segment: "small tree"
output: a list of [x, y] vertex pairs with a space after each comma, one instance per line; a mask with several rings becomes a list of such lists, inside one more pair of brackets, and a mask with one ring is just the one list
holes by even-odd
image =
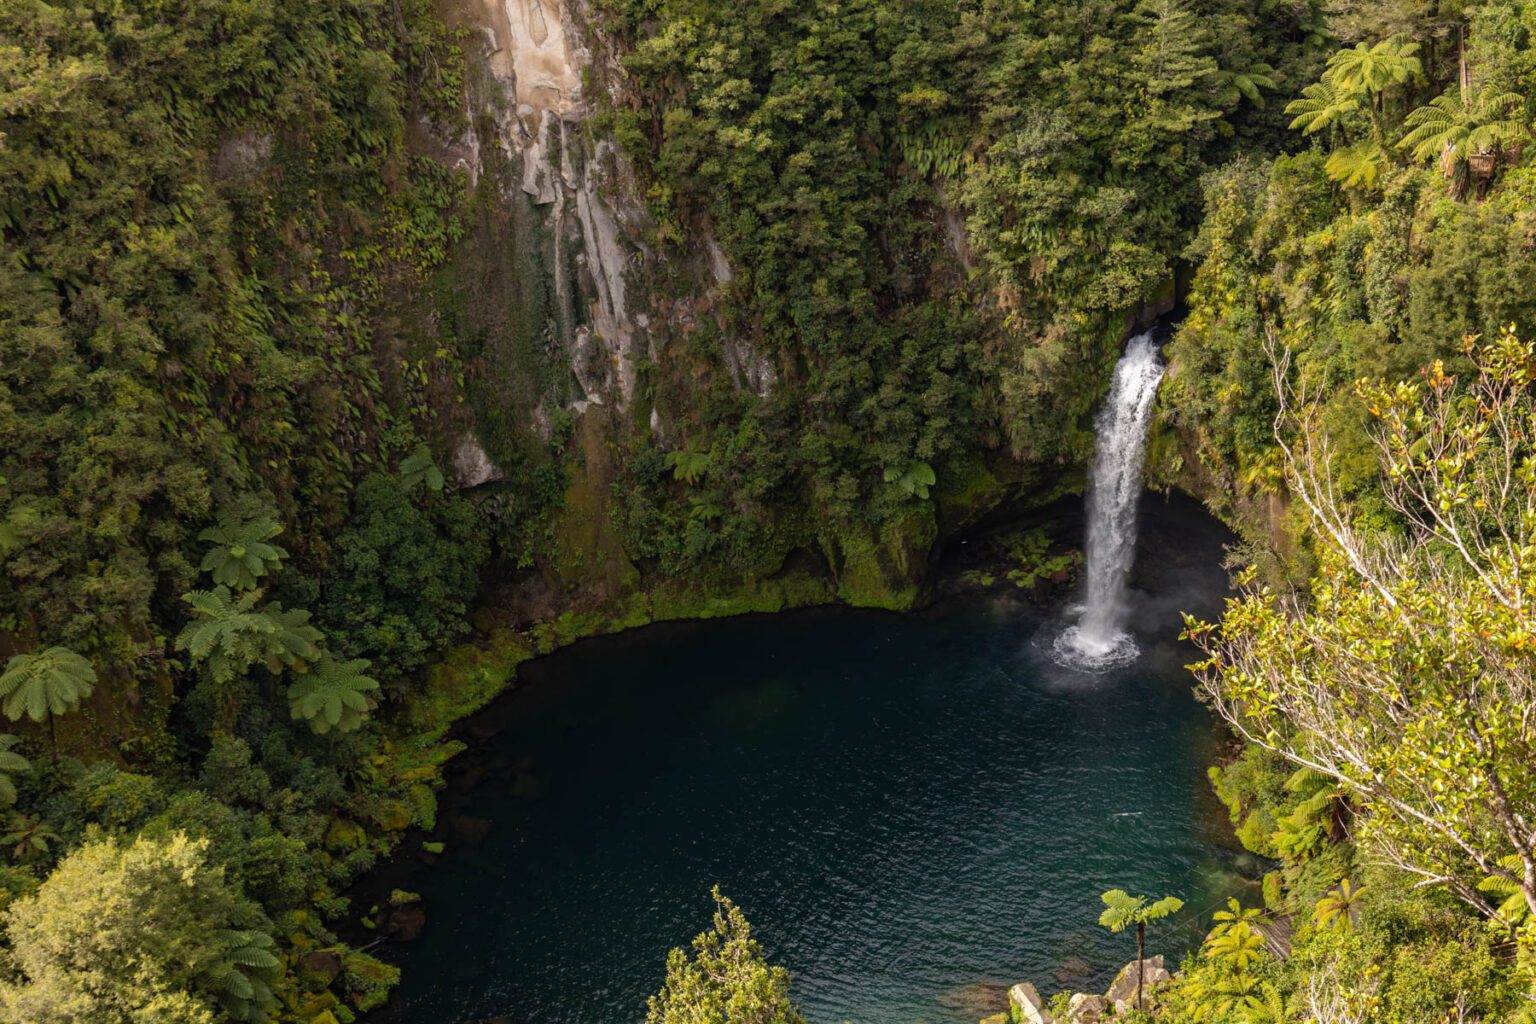
[[1146, 926], [1150, 923], [1168, 917], [1182, 909], [1184, 902], [1177, 897], [1167, 896], [1152, 902], [1145, 896], [1132, 897], [1123, 890], [1113, 889], [1101, 895], [1106, 908], [1100, 915], [1099, 924], [1114, 933], [1119, 933], [1134, 924], [1137, 942], [1137, 986], [1136, 1005], [1139, 1010], [1143, 1005]]
[[790, 974], [782, 967], [769, 965], [742, 912], [715, 887], [712, 892], [716, 905], [712, 929], [694, 938], [692, 958], [681, 948], [673, 949], [668, 956], [666, 981], [660, 992], [648, 1000], [647, 1024], [804, 1024], [804, 1018], [789, 1000]]
[[16, 655], [10, 658], [0, 679], [0, 698], [4, 714], [13, 722], [25, 716], [36, 722], [47, 720], [55, 758], [57, 754], [55, 717], [73, 710], [92, 692], [97, 676], [88, 660], [64, 647], [55, 646], [39, 652]]
[[223, 869], [208, 863], [207, 842], [176, 834], [164, 840], [140, 838], [128, 845], [112, 840], [90, 840], [65, 858], [37, 891], [12, 903], [3, 914], [13, 973], [0, 983], [0, 1019], [42, 1024], [155, 1022], [159, 1024], [213, 1024], [217, 1020], [269, 1020], [278, 1004], [270, 989], [280, 970], [265, 917], [225, 880]]

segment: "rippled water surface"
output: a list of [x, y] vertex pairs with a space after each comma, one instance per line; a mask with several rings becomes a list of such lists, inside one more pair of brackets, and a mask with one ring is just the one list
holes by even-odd
[[[530, 686], [503, 703], [490, 720], [499, 728], [444, 811], [493, 823], [478, 846], [451, 839], [451, 854], [417, 881], [431, 916], [421, 939], [390, 951], [406, 972], [396, 1019], [415, 1024], [448, 1024], [503, 1015], [516, 1024], [633, 1024], [644, 1019], [644, 998], [659, 986], [666, 952], [706, 926], [715, 881], [746, 910], [770, 956], [793, 971], [793, 992], [813, 1024], [970, 1022], [1005, 1005], [1004, 986], [1028, 978], [1045, 990], [1102, 985], [1133, 954], [1133, 940], [1098, 930], [1099, 892], [1111, 887], [1179, 895], [1203, 910], [1239, 885], [1226, 843], [1229, 830], [1204, 778], [1219, 741], [1207, 714], [1193, 700], [1177, 637], [1179, 609], [1209, 610], [1221, 594], [1220, 534], [1190, 506], [1148, 497], [1133, 590], [1142, 660], [1105, 676], [1075, 676], [1050, 661], [1058, 614], [1005, 597], [954, 598], [915, 616], [833, 610], [659, 628], [582, 644], [529, 667]], [[1154, 950], [1180, 952], [1196, 934], [1193, 914], [1152, 935]]]

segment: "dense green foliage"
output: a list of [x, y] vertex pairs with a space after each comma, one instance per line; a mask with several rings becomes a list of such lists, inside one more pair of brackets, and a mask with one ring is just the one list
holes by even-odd
[[[1175, 1021], [1528, 1021], [1532, 1005], [1531, 889], [1530, 660], [1531, 399], [1533, 268], [1530, 252], [1536, 202], [1527, 161], [1535, 7], [1521, 0], [1436, 6], [1411, 2], [1349, 6], [1329, 22], [1346, 43], [1287, 111], [1312, 148], [1268, 159], [1244, 157], [1208, 175], [1190, 315], [1170, 348], [1174, 367], [1162, 400], [1173, 443], [1164, 446], [1163, 470], [1171, 479], [1200, 480], [1213, 501], [1244, 529], [1265, 572], [1244, 575], [1245, 592], [1217, 626], [1191, 627], [1210, 658], [1198, 666], [1203, 694], [1249, 743], [1237, 761], [1212, 774], [1243, 844], [1277, 864], [1263, 884], [1263, 908], [1231, 906], [1163, 999], [1161, 1016]], [[1287, 932], [1285, 959], [1259, 932]]]
[[53, 1024], [87, 1020], [106, 1024], [209, 1024], [217, 1019], [268, 1020], [277, 1002], [272, 990], [279, 966], [268, 923], [257, 907], [240, 897], [207, 858], [207, 844], [176, 834], [163, 841], [142, 838], [127, 846], [100, 839], [88, 842], [63, 860], [40, 890], [15, 902], [6, 912], [5, 929], [22, 980], [0, 986], [0, 1010], [8, 1019]]
[[[1056, 489], [1086, 453], [1088, 421], [1131, 317], [1171, 294], [1180, 257], [1199, 265], [1164, 401], [1159, 469], [1209, 496], [1256, 541], [1304, 535], [1274, 562], [1321, 580], [1312, 600], [1364, 634], [1394, 636], [1378, 610], [1336, 604], [1350, 569], [1310, 559], [1305, 524], [1259, 499], [1295, 497], [1273, 422], [1289, 395], [1295, 434], [1331, 439], [1320, 462], [1353, 527], [1401, 540], [1413, 524], [1384, 482], [1355, 380], [1470, 373], [1475, 345], [1536, 317], [1536, 171], [1527, 159], [1536, 67], [1536, 6], [1527, 1], [1201, 0], [599, 0], [590, 13], [626, 75], [584, 129], [613, 135], [636, 166], [650, 211], [658, 319], [633, 408], [568, 407], [567, 365], [542, 356], [549, 312], [530, 299], [507, 324], [468, 314], [489, 262], [543, 274], [534, 254], [468, 251], [503, 194], [434, 158], [465, 133], [467, 42], [428, 0], [0, 0], [0, 688], [0, 706], [20, 736], [0, 736], [0, 902], [5, 912], [4, 1013], [29, 1020], [344, 1022], [382, 1002], [396, 972], [337, 939], [347, 888], [412, 826], [432, 827], [449, 722], [504, 683], [519, 660], [584, 632], [686, 606], [682, 589], [773, 582], [770, 606], [822, 568], [806, 594], [908, 604], [945, 509], [977, 514], [1000, 463]], [[1373, 818], [1368, 788], [1247, 753], [1218, 777], [1244, 842], [1280, 864], [1265, 892], [1269, 910], [1299, 919], [1296, 956], [1283, 965], [1260, 950], [1250, 909], [1231, 907], [1164, 1006], [1195, 1021], [1295, 1017], [1314, 979], [1353, 979], [1337, 1019], [1430, 1020], [1412, 1002], [1497, 1018], [1529, 983], [1528, 942], [1512, 961], [1498, 941], [1530, 926], [1528, 845], [1498, 839], [1466, 866], [1409, 829], [1473, 910], [1366, 861], [1349, 826]], [[766, 966], [738, 910], [721, 900], [714, 930], [672, 958], [653, 1021], [796, 1021], [783, 971]], [[430, 663], [461, 636], [489, 567], [500, 579], [533, 565], [548, 621], [505, 650]], [[1474, 780], [1448, 819], [1485, 805], [1487, 756], [1436, 770], [1422, 737], [1446, 744], [1508, 721], [1447, 685], [1431, 693], [1459, 710], [1389, 737], [1406, 766]], [[444, 471], [471, 406], [507, 479], [465, 495]], [[1020, 586], [1047, 571], [1020, 540]], [[1454, 645], [1466, 623], [1437, 621]]]
[[[612, 115], [649, 184], [659, 243], [689, 250], [702, 235], [717, 239], [731, 275], [718, 306], [668, 358], [674, 364], [714, 366], [717, 384], [700, 389], [698, 374], [655, 373], [650, 386], [659, 408], [680, 420], [664, 456], [650, 439], [631, 458], [627, 526], [636, 554], [676, 570], [724, 565], [752, 574], [775, 568], [788, 550], [815, 540], [837, 560], [846, 534], [904, 520], [927, 496], [913, 472], [931, 469], [941, 490], [980, 448], [1003, 448], [1032, 465], [1075, 465], [1086, 452], [1088, 419], [1132, 312], [1172, 286], [1171, 266], [1198, 211], [1197, 177], [1204, 166], [1235, 148], [1277, 135], [1280, 116], [1264, 95], [1310, 75], [1314, 51], [1299, 28], [1307, 5], [1180, 0], [1077, 2], [900, 3], [880, 0], [791, 5], [761, 0], [714, 6], [683, 0], [606, 0], [629, 51], [624, 61], [643, 102]], [[731, 386], [721, 366], [742, 343], [766, 359], [775, 381], [765, 400]], [[807, 500], [819, 517], [809, 524], [779, 514]]]
[[[321, 922], [347, 909], [338, 894], [410, 824], [430, 824], [438, 747], [388, 748], [372, 719], [383, 692], [460, 634], [489, 540], [457, 498], [396, 483], [393, 467], [436, 430], [416, 373], [411, 290], [459, 234], [456, 178], [406, 146], [412, 120], [453, 130], [462, 110], [458, 45], [428, 3], [417, 0], [281, 4], [8, 0], [0, 8], [0, 652], [8, 657], [0, 685], [7, 717], [49, 723], [4, 741], [3, 890], [10, 905], [4, 1018], [29, 1021], [340, 1020], [383, 997], [394, 972], [340, 944]], [[345, 966], [332, 976], [297, 972], [299, 955], [331, 949]], [[48, 764], [17, 752], [43, 750], [48, 727], [59, 734]]]

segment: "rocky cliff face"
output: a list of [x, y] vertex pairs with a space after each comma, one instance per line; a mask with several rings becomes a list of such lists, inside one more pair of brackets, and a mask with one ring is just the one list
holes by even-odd
[[[566, 485], [536, 582], [520, 578], [507, 602], [538, 605], [542, 613], [584, 602], [610, 603], [643, 585], [613, 520], [616, 439], [647, 431], [663, 448], [675, 441], [675, 415], [646, 387], [647, 376], [723, 374], [736, 392], [762, 401], [772, 394], [780, 375], [775, 363], [715, 317], [720, 295], [737, 277], [722, 247], [704, 225], [687, 245], [660, 254], [649, 242], [653, 227], [634, 168], [603, 122], [602, 111], [632, 104], [617, 51], [584, 0], [458, 0], [444, 15], [465, 32], [467, 128], [459, 138], [431, 142], [434, 157], [466, 174], [472, 194], [469, 234], [445, 270], [439, 313], [468, 344], [470, 374], [441, 442], [462, 487], [501, 482], [515, 465], [542, 458], [565, 466]], [[904, 530], [834, 545], [829, 561], [810, 572], [841, 581], [844, 598], [875, 603], [911, 603], [937, 529], [931, 514]], [[680, 346], [704, 319], [712, 319], [722, 359], [708, 370], [670, 365], [669, 346]], [[681, 390], [713, 388], [721, 381], [694, 379]], [[952, 217], [951, 232], [964, 249], [963, 227]]]

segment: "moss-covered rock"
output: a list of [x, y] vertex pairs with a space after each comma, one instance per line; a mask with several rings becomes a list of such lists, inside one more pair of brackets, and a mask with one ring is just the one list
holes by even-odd
[[923, 594], [929, 556], [938, 537], [938, 528], [932, 504], [925, 502], [875, 527], [847, 527], [821, 539], [836, 575], [838, 599], [852, 606], [904, 610], [915, 607]]

